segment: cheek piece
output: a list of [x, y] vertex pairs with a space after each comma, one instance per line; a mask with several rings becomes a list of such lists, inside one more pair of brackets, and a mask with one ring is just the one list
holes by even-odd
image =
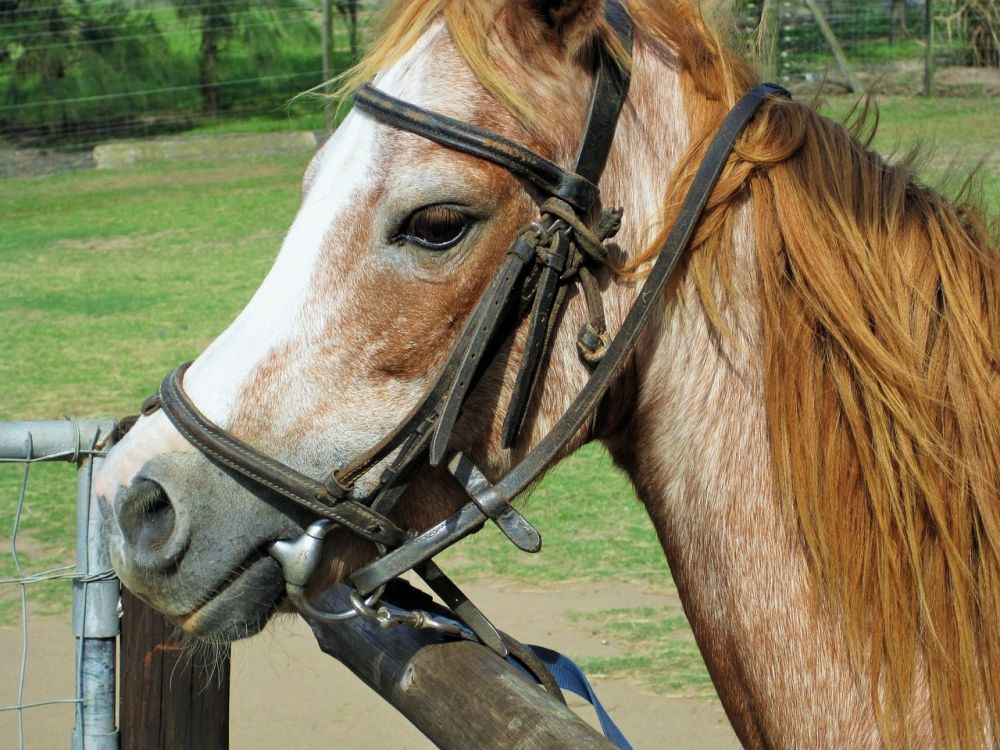
[[[568, 170], [506, 138], [455, 119], [400, 101], [367, 84], [355, 93], [355, 107], [378, 121], [503, 167], [542, 195], [538, 218], [516, 233], [500, 266], [473, 311], [431, 390], [393, 432], [320, 480], [310, 477], [246, 444], [203, 416], [182, 388], [189, 362], [166, 374], [158, 393], [143, 404], [144, 415], [161, 408], [181, 434], [212, 462], [255, 483], [261, 494], [282, 497], [318, 518], [299, 539], [275, 541], [269, 551], [283, 566], [289, 598], [303, 613], [320, 620], [335, 621], [359, 614], [380, 618], [380, 622], [433, 628], [477, 639], [506, 657], [510, 644], [439, 568], [432, 557], [492, 521], [521, 551], [534, 552], [541, 548], [541, 536], [510, 503], [558, 459], [571, 439], [589, 427], [606, 393], [623, 369], [650, 314], [661, 303], [665, 286], [692, 236], [706, 202], [740, 133], [762, 105], [772, 98], [790, 96], [781, 86], [761, 84], [742, 97], [719, 126], [684, 200], [680, 212], [621, 328], [612, 339], [607, 330], [597, 279], [607, 263], [606, 243], [619, 229], [622, 209], [599, 209], [598, 187], [629, 86], [629, 73], [603, 45], [595, 51], [596, 71], [587, 124], [573, 169]], [[580, 356], [593, 372], [561, 419], [524, 458], [494, 484], [467, 455], [449, 449], [450, 438], [467, 397], [499, 350], [527, 317], [526, 344], [504, 420], [502, 442], [506, 449], [517, 443], [569, 290], [578, 282], [590, 313], [576, 340]], [[374, 544], [379, 556], [350, 576], [352, 608], [342, 613], [320, 612], [307, 601], [304, 588], [319, 565], [325, 535], [339, 526]], [[471, 499], [459, 512], [422, 533], [401, 528], [389, 517], [419, 469], [444, 464]], [[402, 613], [389, 605], [371, 609], [386, 585], [412, 568], [458, 618], [446, 622], [422, 612]], [[625, 51], [632, 51], [632, 22], [619, 2], [608, 1], [604, 13]], [[365, 498], [352, 492], [356, 479], [386, 460], [378, 486]]]

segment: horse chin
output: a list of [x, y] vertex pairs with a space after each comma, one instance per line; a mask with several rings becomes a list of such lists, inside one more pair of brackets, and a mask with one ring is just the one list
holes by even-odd
[[284, 581], [280, 566], [272, 558], [265, 556], [255, 556], [253, 560], [245, 562], [232, 571], [221, 586], [210, 594], [205, 603], [187, 614], [167, 617], [186, 635], [199, 640], [215, 642], [237, 640], [250, 637], [260, 632], [279, 609], [285, 594]]

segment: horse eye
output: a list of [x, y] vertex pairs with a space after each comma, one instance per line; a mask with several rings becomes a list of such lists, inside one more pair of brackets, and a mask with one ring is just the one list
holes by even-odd
[[395, 239], [412, 242], [422, 248], [434, 250], [446, 250], [458, 243], [466, 233], [470, 225], [469, 217], [454, 208], [442, 205], [435, 205], [419, 209], [410, 216]]

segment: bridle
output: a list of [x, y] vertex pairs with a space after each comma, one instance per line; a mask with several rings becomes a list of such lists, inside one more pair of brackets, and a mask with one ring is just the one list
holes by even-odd
[[[504, 655], [507, 650], [498, 632], [431, 558], [491, 521], [522, 551], [540, 550], [542, 537], [511, 503], [557, 459], [596, 411], [629, 358], [646, 321], [662, 299], [664, 287], [692, 235], [707, 200], [740, 132], [770, 95], [789, 96], [781, 87], [765, 83], [749, 91], [730, 111], [711, 142], [671, 231], [638, 295], [613, 339], [607, 332], [595, 275], [606, 261], [605, 241], [616, 233], [622, 211], [598, 210], [598, 183], [605, 166], [629, 86], [629, 70], [618, 63], [611, 51], [601, 46], [587, 123], [573, 170], [568, 170], [502, 136], [398, 100], [367, 84], [355, 94], [355, 106], [376, 120], [499, 165], [534, 188], [542, 196], [539, 217], [517, 233], [503, 262], [479, 300], [432, 388], [400, 425], [377, 444], [321, 479], [312, 478], [244, 443], [205, 417], [184, 393], [183, 376], [190, 362], [166, 374], [158, 393], [143, 405], [143, 415], [161, 408], [180, 433], [210, 460], [320, 517], [298, 540], [275, 542], [270, 551], [283, 566], [289, 598], [304, 613], [326, 620], [344, 619], [368, 608], [386, 584], [412, 568], [483, 643]], [[449, 453], [449, 439], [467, 398], [495, 354], [525, 317], [528, 321], [526, 343], [503, 425], [502, 444], [508, 448], [517, 441], [570, 285], [579, 281], [588, 309], [588, 321], [577, 338], [580, 355], [594, 367], [588, 381], [550, 432], [498, 482], [491, 482], [463, 452]], [[379, 557], [350, 575], [355, 611], [327, 614], [310, 605], [303, 590], [320, 561], [324, 536], [338, 526], [377, 546]], [[433, 467], [443, 462], [471, 499], [457, 513], [420, 534], [399, 528], [389, 517], [426, 458]], [[606, 3], [605, 14], [625, 52], [632, 53], [632, 23], [624, 8], [615, 0]], [[375, 490], [362, 499], [349, 497], [357, 479], [391, 456]]]

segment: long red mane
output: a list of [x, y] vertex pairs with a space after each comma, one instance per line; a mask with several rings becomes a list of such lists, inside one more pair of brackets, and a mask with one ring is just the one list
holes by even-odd
[[[738, 211], [749, 202], [753, 211], [761, 294], [766, 402], [776, 501], [786, 504], [817, 581], [817, 605], [842, 623], [853, 664], [871, 688], [884, 736], [891, 745], [907, 741], [906, 721], [918, 684], [926, 684], [936, 735], [943, 744], [970, 748], [994, 740], [1000, 717], [1000, 334], [1000, 254], [982, 213], [919, 184], [907, 162], [893, 166], [868, 148], [872, 129], [863, 115], [852, 129], [823, 117], [808, 105], [773, 103], [743, 135], [709, 203], [684, 271], [697, 282], [705, 312], [726, 336], [720, 310], [732, 274], [729, 249]], [[716, 125], [738, 96], [757, 80], [752, 67], [731, 51], [694, 8], [681, 0], [645, 0], [631, 3], [638, 43], [666, 44], [677, 56], [692, 141], [670, 184], [657, 225], [667, 228]], [[521, 119], [531, 123], [532, 111], [491, 63], [490, 44], [496, 33], [517, 34], [515, 23], [493, 23], [505, 14], [506, 3], [469, 3], [456, 0], [402, 0], [392, 5], [381, 41], [347, 80], [348, 88], [399, 58], [433, 22], [443, 18], [458, 48], [483, 84]], [[619, 272], [639, 273], [661, 245], [659, 237]], [[590, 34], [612, 39], [603, 22], [594, 21]]]

